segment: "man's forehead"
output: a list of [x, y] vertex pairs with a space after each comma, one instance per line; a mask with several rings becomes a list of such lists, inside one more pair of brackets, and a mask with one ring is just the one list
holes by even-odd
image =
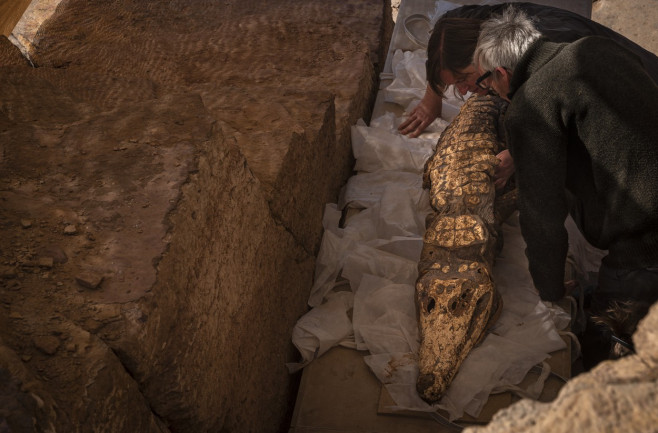
[[460, 79], [466, 78], [467, 76], [471, 75], [476, 72], [475, 66], [471, 65], [468, 67], [454, 72], [449, 70], [441, 70], [440, 73], [441, 80], [446, 83], [450, 83]]

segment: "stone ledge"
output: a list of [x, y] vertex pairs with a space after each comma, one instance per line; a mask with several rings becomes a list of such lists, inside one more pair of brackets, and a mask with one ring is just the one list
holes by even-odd
[[[69, 0], [37, 31], [31, 53], [36, 70], [16, 61], [15, 50], [8, 51], [0, 79], [3, 97], [0, 131], [3, 137], [0, 164], [0, 216], [2, 275], [0, 337], [36, 381], [67, 389], [66, 395], [51, 392], [49, 385], [35, 388], [36, 395], [66, 416], [43, 415], [43, 425], [66, 431], [83, 424], [90, 429], [115, 428], [129, 417], [128, 408], [143, 400], [152, 409], [135, 418], [136, 431], [277, 431], [286, 421], [287, 403], [294, 391], [284, 364], [295, 356], [289, 337], [295, 322], [304, 313], [314, 267], [314, 251], [321, 234], [321, 217], [325, 202], [334, 200], [350, 168], [349, 125], [369, 113], [379, 53], [388, 45], [386, 1], [349, 2], [340, 4], [252, 1], [218, 8], [216, 2], [200, 2], [193, 9], [180, 2], [161, 7], [141, 2], [94, 3]], [[97, 349], [73, 360], [80, 332], [99, 343]], [[103, 411], [75, 405], [71, 399], [84, 395], [103, 402]], [[271, 166], [258, 166], [259, 154], [276, 162]], [[22, 266], [47, 260], [50, 266]], [[261, 138], [264, 148], [248, 148]]]

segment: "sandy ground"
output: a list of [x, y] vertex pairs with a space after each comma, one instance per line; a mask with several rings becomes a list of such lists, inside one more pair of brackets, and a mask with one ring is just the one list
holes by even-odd
[[592, 19], [611, 28], [621, 34], [632, 40], [651, 52], [658, 54], [658, 6], [657, 0], [598, 0], [593, 3], [592, 15]]

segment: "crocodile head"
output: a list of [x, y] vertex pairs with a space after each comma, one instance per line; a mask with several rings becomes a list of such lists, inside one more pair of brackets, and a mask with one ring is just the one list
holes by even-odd
[[437, 402], [450, 384], [470, 350], [481, 341], [496, 312], [500, 311], [500, 299], [495, 290], [493, 282], [485, 267], [475, 261], [471, 263], [429, 270], [417, 280], [416, 290], [421, 334], [421, 343], [419, 353], [419, 376], [417, 382], [417, 390], [423, 399], [431, 403]]

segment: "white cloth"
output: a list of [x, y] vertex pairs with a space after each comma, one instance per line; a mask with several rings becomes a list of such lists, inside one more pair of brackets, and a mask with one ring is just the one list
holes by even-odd
[[[476, 418], [493, 390], [519, 383], [531, 368], [547, 358], [549, 352], [565, 348], [554, 319], [564, 317], [542, 302], [533, 286], [524, 252], [525, 247], [516, 219], [512, 218], [503, 225], [505, 245], [494, 266], [494, 279], [503, 299], [502, 313], [491, 333], [468, 355], [445, 395], [437, 405], [431, 406], [422, 400], [415, 391], [418, 368], [416, 358], [419, 345], [418, 325], [415, 301], [415, 284], [426, 215], [431, 211], [427, 191], [423, 190], [421, 176], [425, 162], [434, 152], [436, 136], [423, 135], [415, 140], [401, 135], [394, 129], [397, 122], [389, 113], [366, 126], [362, 121], [353, 127], [352, 136], [357, 174], [349, 180], [343, 193], [340, 208], [335, 204], [326, 205], [324, 222], [325, 232], [317, 260], [315, 280], [308, 300], [312, 310], [297, 323], [292, 340], [302, 353], [303, 361], [288, 368], [299, 368], [326, 351], [328, 346], [341, 344], [370, 351], [364, 360], [386, 388], [397, 405], [393, 408], [423, 411], [447, 410], [452, 420], [461, 417], [465, 412]], [[401, 66], [395, 70], [401, 74], [397, 85], [387, 95], [415, 95], [419, 92], [403, 90], [402, 82], [418, 87], [422, 81], [417, 73], [407, 71]], [[401, 63], [418, 68], [416, 53], [396, 55]], [[360, 210], [347, 219], [343, 228], [338, 227], [342, 210], [350, 208]], [[335, 289], [337, 278], [349, 284], [351, 291], [345, 292], [346, 284]], [[352, 310], [349, 332], [346, 320]], [[407, 103], [410, 98], [403, 96], [399, 100]]]

